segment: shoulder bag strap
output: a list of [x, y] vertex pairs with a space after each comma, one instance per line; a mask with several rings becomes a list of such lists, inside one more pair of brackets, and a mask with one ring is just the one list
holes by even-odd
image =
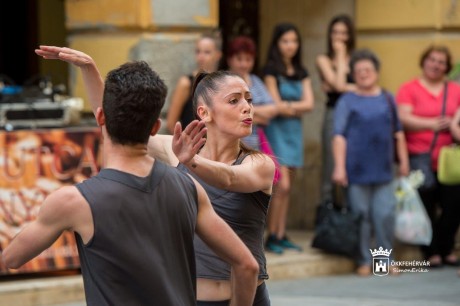
[[[445, 115], [446, 107], [446, 103], [448, 92], [448, 82], [447, 80], [444, 84], [443, 103], [442, 102], [441, 116], [443, 116]], [[431, 154], [435, 146], [439, 133], [439, 131], [434, 132], [434, 136], [432, 142], [430, 146], [429, 153]]]
[[[384, 89], [382, 89], [382, 91], [385, 97], [391, 113], [391, 122], [393, 130], [393, 135], [396, 131], [396, 117], [397, 119], [396, 109], [391, 100], [389, 93]], [[394, 135], [391, 136], [394, 137]]]

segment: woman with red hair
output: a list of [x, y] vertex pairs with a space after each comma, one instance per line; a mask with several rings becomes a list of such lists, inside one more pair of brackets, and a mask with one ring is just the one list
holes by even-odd
[[248, 85], [252, 94], [254, 110], [254, 119], [252, 131], [252, 134], [244, 138], [243, 141], [252, 148], [259, 150], [261, 150], [259, 134], [261, 128], [269, 123], [270, 119], [274, 117], [278, 112], [273, 100], [262, 80], [256, 75], [251, 73], [254, 66], [256, 54], [256, 46], [254, 42], [251, 38], [244, 36], [238, 36], [229, 43], [226, 57], [229, 70], [243, 78]]

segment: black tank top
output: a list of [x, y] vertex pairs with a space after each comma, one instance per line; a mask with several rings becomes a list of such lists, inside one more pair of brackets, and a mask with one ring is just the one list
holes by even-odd
[[[206, 183], [197, 176], [192, 173], [191, 174], [205, 189], [216, 212], [235, 232], [245, 244], [251, 252], [259, 264], [259, 279], [268, 279], [263, 243], [264, 232], [267, 213], [270, 200], [270, 196], [261, 191], [250, 193], [242, 193], [223, 190], [212, 186]], [[213, 252], [196, 234], [195, 236], [195, 248], [197, 271], [197, 277], [207, 279], [226, 280], [230, 279], [230, 266]], [[236, 165], [240, 164], [248, 154], [244, 154], [232, 164]], [[177, 168], [189, 174], [189, 170], [183, 164], [179, 164]]]
[[[192, 94], [192, 90], [190, 90], [189, 96], [187, 100], [184, 105], [182, 112], [179, 119], [183, 128], [185, 128], [188, 124], [194, 120], [195, 120], [195, 118], [193, 110], [193, 102], [191, 92]], [[192, 75], [189, 75], [188, 77], [190, 81], [191, 87], [192, 89], [194, 78]]]
[[79, 235], [75, 233], [80, 258], [87, 305], [196, 305], [196, 277], [193, 240], [197, 214], [197, 195], [195, 186], [191, 179], [176, 169], [156, 161], [148, 177], [139, 177], [113, 169], [104, 169], [97, 175], [76, 186], [89, 204], [94, 222], [94, 235], [88, 244], [84, 245]]
[[[328, 91], [330, 92], [326, 92], [327, 98], [326, 106], [330, 108], [334, 108], [336, 105], [338, 100], [342, 94], [342, 92], [332, 91]], [[352, 76], [349, 72], [346, 77], [347, 84], [348, 83], [354, 83], [354, 81]]]

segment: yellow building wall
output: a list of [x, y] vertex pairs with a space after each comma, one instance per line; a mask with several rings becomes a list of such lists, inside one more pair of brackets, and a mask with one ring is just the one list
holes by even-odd
[[422, 53], [430, 44], [446, 45], [452, 53], [455, 64], [460, 60], [460, 6], [454, 4], [458, 1], [442, 0], [356, 0], [355, 4], [356, 16], [356, 26], [358, 33], [357, 47], [365, 47], [374, 51], [379, 57], [382, 64], [380, 78], [381, 85], [391, 91], [396, 92], [401, 84], [420, 74], [419, 60]]
[[219, 13], [218, 0], [147, 0], [66, 0], [66, 7], [67, 27], [71, 29], [84, 29], [97, 27], [102, 29], [121, 28], [129, 28], [156, 29], [159, 27], [168, 27], [178, 28], [178, 31], [187, 30], [187, 27], [217, 27], [219, 23], [218, 11]]
[[384, 29], [389, 30], [394, 29], [398, 30], [403, 29], [424, 29], [433, 28], [440, 29], [448, 27], [456, 27], [460, 26], [460, 6], [457, 0], [444, 0], [356, 0], [355, 8], [356, 10], [356, 22], [358, 30], [380, 30]]
[[[101, 74], [104, 78], [109, 71], [126, 62], [136, 60], [142, 60], [147, 62], [161, 77], [169, 88], [168, 95], [169, 98], [178, 79], [182, 75], [195, 69], [194, 50], [195, 42], [199, 36], [199, 33], [138, 32], [116, 33], [111, 34], [103, 33], [83, 34], [73, 35], [69, 40], [69, 47], [80, 50], [90, 55], [98, 65]], [[72, 66], [71, 67], [70, 87], [74, 96], [82, 97], [85, 102], [84, 107], [84, 111], [90, 112], [90, 105], [88, 100], [80, 70]], [[169, 100], [167, 99], [163, 112], [167, 110]]]
[[[112, 69], [130, 60], [146, 60], [165, 80], [170, 89], [179, 76], [192, 71], [190, 62], [194, 62], [194, 54], [189, 41], [198, 37], [196, 33], [219, 26], [219, 13], [218, 0], [128, 0], [65, 0], [65, 9], [68, 46], [86, 53], [93, 57], [97, 64], [103, 77]], [[90, 107], [84, 87], [80, 71], [71, 66], [69, 85], [71, 93], [84, 99], [84, 111], [90, 111]], [[168, 69], [163, 68], [165, 62], [170, 63]]]
[[[139, 34], [111, 35], [90, 35], [81, 35], [72, 37], [69, 42], [69, 46], [70, 48], [83, 51], [91, 56], [97, 64], [102, 76], [105, 77], [108, 72], [118, 66], [128, 61], [129, 50], [136, 44], [139, 39]], [[83, 97], [85, 102], [84, 109], [86, 112], [91, 110], [81, 75], [81, 71], [73, 66], [71, 66], [70, 81], [70, 85], [74, 96]]]
[[109, 25], [121, 27], [147, 27], [151, 22], [151, 9], [150, 7], [151, 1], [147, 0], [132, 0], [128, 1], [124, 0], [92, 0], [88, 1], [68, 0], [66, 2], [66, 8], [67, 26], [70, 28], [79, 28], [98, 25]]
[[429, 28], [436, 27], [439, 22], [439, 5], [440, 1], [436, 0], [356, 0], [356, 22], [358, 30], [372, 30], [391, 29], [414, 28]]
[[460, 26], [460, 4], [457, 0], [451, 1], [453, 0], [441, 0], [441, 5], [440, 3], [441, 11], [441, 19], [442, 25], [446, 28], [450, 27], [454, 27], [459, 28]]

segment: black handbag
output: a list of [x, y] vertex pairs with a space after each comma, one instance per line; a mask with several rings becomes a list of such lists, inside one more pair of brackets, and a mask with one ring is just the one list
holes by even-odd
[[[354, 258], [358, 253], [359, 248], [361, 217], [360, 215], [353, 213], [346, 207], [343, 197], [341, 197], [343, 205], [338, 202], [337, 192], [335, 192], [334, 200], [322, 203], [318, 206], [315, 225], [315, 234], [312, 243], [312, 247], [322, 250], [329, 253], [343, 255]], [[341, 189], [343, 188], [335, 186], [336, 190]]]
[[[435, 146], [438, 136], [438, 130], [434, 134], [433, 139], [430, 145], [429, 151], [424, 153], [416, 154], [412, 154], [409, 156], [410, 170], [419, 170], [423, 173], [424, 177], [424, 181], [422, 185], [417, 189], [422, 190], [430, 190], [436, 186], [437, 180], [434, 172], [432, 168], [432, 161], [431, 156]], [[441, 112], [441, 116], [444, 116], [446, 108], [446, 101], [447, 97], [448, 83], [446, 82], [444, 86], [444, 90], [443, 101]]]

